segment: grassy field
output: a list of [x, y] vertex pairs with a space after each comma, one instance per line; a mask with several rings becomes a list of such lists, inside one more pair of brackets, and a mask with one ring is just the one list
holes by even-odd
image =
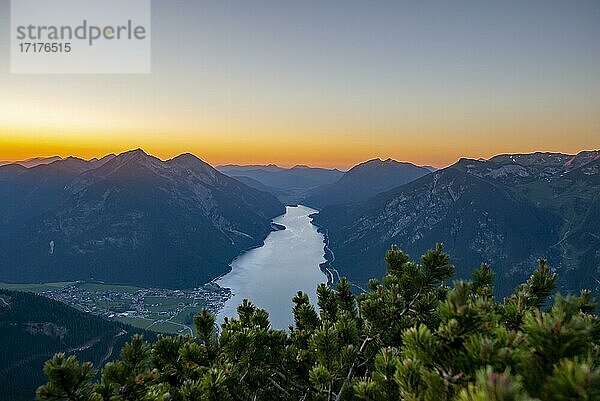
[[[185, 329], [183, 327], [170, 322], [159, 322], [154, 324], [148, 329], [159, 333], [168, 334], [177, 334], [183, 329]], [[189, 330], [185, 330], [182, 334], [189, 334]]]
[[190, 306], [181, 311], [177, 316], [173, 317], [172, 321], [189, 326], [192, 330], [195, 335], [196, 331], [193, 321], [193, 316], [202, 312], [203, 306], [199, 306], [195, 307]]
[[119, 292], [134, 293], [140, 290], [142, 288], [132, 286], [122, 285], [116, 285], [96, 283], [83, 283], [78, 286], [81, 288], [89, 291], [93, 291], [106, 292], [106, 291], [113, 292]]
[[114, 319], [117, 320], [121, 322], [138, 328], [145, 329], [153, 323], [155, 321], [148, 319], [136, 317], [118, 317]]

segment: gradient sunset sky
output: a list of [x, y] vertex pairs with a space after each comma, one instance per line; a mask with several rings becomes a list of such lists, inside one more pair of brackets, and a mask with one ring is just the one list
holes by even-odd
[[11, 75], [9, 55], [10, 1], [0, 1], [0, 160], [16, 160], [35, 156], [70, 155], [93, 157], [139, 147], [163, 159], [188, 151], [213, 164], [250, 163], [304, 164], [345, 168], [370, 158], [381, 157], [445, 167], [460, 157], [487, 157], [500, 153], [543, 151], [575, 152], [600, 148], [600, 1], [407, 1], [259, 0], [253, 1], [157, 0], [153, 2], [152, 51], [152, 75]]

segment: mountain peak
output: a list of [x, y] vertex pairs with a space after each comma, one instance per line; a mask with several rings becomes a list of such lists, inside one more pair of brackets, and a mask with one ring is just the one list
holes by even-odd
[[183, 153], [165, 162], [169, 165], [173, 165], [187, 169], [198, 171], [208, 172], [212, 175], [214, 175], [215, 171], [213, 167], [199, 158], [195, 155], [191, 153]]
[[74, 156], [69, 156], [66, 158], [61, 160], [64, 161], [76, 161], [85, 162], [85, 160]]
[[128, 168], [137, 165], [155, 171], [160, 171], [164, 169], [161, 160], [144, 152], [141, 148], [132, 150], [121, 153], [114, 157], [108, 155], [98, 161], [93, 174], [99, 177], [105, 177], [114, 173], [124, 168]]
[[96, 162], [104, 160], [112, 159], [112, 158], [116, 157], [116, 154], [112, 153], [111, 153], [99, 158], [97, 157], [92, 158], [87, 161], [92, 162]]
[[122, 163], [126, 163], [130, 161], [161, 161], [157, 158], [148, 154], [140, 148], [135, 149], [121, 153], [114, 158], [114, 160], [118, 160]]
[[120, 153], [118, 156], [118, 157], [125, 156], [149, 156], [144, 150], [140, 148], [137, 148], [135, 149]]
[[457, 165], [464, 165], [468, 163], [472, 163], [470, 164], [477, 163], [482, 164], [487, 162], [491, 160], [481, 159], [475, 159], [463, 157], [462, 157], [454, 164]]
[[181, 154], [173, 158], [172, 161], [199, 161], [203, 162], [202, 160], [192, 153], [187, 152], [182, 154]]
[[370, 160], [369, 160], [359, 164], [353, 167], [350, 171], [367, 167], [375, 167], [385, 165], [392, 165], [399, 164], [401, 163], [391, 158], [386, 158], [388, 159], [383, 160], [380, 158], [375, 158]]

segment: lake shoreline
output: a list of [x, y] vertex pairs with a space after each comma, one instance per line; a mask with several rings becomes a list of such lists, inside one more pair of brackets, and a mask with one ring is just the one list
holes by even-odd
[[[328, 230], [315, 222], [314, 215], [319, 213], [314, 213], [309, 216], [311, 219], [311, 224], [315, 226], [318, 232], [323, 235], [324, 239], [324, 244], [323, 249], [325, 261], [319, 265], [322, 272], [328, 276], [328, 286], [334, 286], [340, 278], [338, 270], [332, 265], [335, 260], [335, 255], [329, 246]], [[335, 278], [337, 275], [337, 281]]]

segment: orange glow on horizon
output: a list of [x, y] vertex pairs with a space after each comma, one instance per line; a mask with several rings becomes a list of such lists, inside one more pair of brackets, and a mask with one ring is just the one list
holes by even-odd
[[0, 161], [55, 155], [89, 158], [140, 148], [164, 160], [189, 151], [210, 164], [274, 164], [290, 167], [298, 164], [346, 169], [372, 158], [391, 158], [420, 165], [447, 166], [462, 158], [488, 158], [501, 153], [561, 152], [570, 154], [600, 148], [600, 85], [598, 41], [597, 5], [590, 2], [565, 9], [563, 5], [527, 6], [515, 13], [511, 7], [488, 5], [477, 7], [446, 7], [418, 2], [386, 2], [377, 6], [327, 7], [290, 2], [273, 7], [266, 2], [249, 13], [233, 13], [223, 1], [204, 8], [191, 1], [184, 13], [176, 2], [155, 2], [165, 15], [154, 27], [157, 40], [153, 43], [152, 74], [9, 74], [10, 59], [0, 58]]
[[[104, 127], [94, 130], [88, 125], [79, 128], [76, 124], [65, 129], [45, 128], [33, 125], [28, 128], [14, 128], [18, 125], [0, 127], [0, 161], [17, 161], [34, 157], [73, 156], [89, 159], [112, 153], [118, 154], [131, 149], [142, 148], [148, 153], [165, 160], [187, 152], [194, 154], [212, 165], [235, 164], [275, 164], [286, 168], [300, 164], [318, 167], [348, 169], [357, 164], [374, 158], [391, 159], [442, 168], [452, 164], [462, 157], [471, 158], [487, 158], [504, 153], [528, 153], [546, 151], [575, 154], [583, 150], [594, 150], [600, 147], [595, 135], [595, 127], [569, 120], [562, 125], [531, 122], [497, 124], [468, 121], [440, 123], [407, 120], [405, 128], [401, 130], [389, 124], [371, 128], [343, 126], [337, 127], [326, 126], [318, 132], [313, 128], [288, 126], [286, 131], [276, 124], [244, 129], [241, 124], [189, 127], [163, 128], [159, 126], [152, 129], [141, 127], [137, 130]], [[489, 132], [488, 142], [477, 137], [479, 132]], [[568, 133], [571, 129], [580, 132], [576, 142]], [[521, 130], [530, 135], [520, 135]]]
[[9, 144], [4, 140], [0, 138], [0, 161], [18, 161], [36, 157], [46, 157], [59, 156], [65, 158], [71, 156], [87, 159], [100, 158], [111, 153], [117, 154], [141, 147], [145, 152], [162, 160], [167, 160], [183, 153], [191, 153], [210, 164], [216, 166], [229, 164], [248, 165], [262, 165], [273, 164], [283, 167], [292, 167], [298, 165], [307, 165], [312, 167], [333, 168], [347, 170], [359, 163], [372, 159], [378, 158], [384, 160], [388, 158], [404, 162], [409, 162], [418, 165], [427, 165], [439, 168], [447, 167], [462, 157], [474, 159], [482, 158], [487, 159], [499, 154], [512, 153], [554, 152], [573, 154], [586, 150], [595, 150], [599, 148], [571, 148], [567, 149], [547, 148], [542, 149], [534, 148], [507, 149], [503, 151], [474, 152], [458, 153], [456, 151], [438, 155], [432, 158], [430, 154], [414, 155], [410, 157], [400, 154], [381, 152], [358, 151], [351, 154], [324, 155], [320, 153], [313, 153], [314, 149], [306, 148], [299, 149], [292, 153], [273, 154], [269, 149], [248, 151], [243, 148], [231, 149], [227, 152], [220, 148], [192, 146], [175, 150], [157, 145], [140, 146], [132, 144], [105, 144], [101, 146], [93, 144], [55, 144], [39, 142], [33, 143], [22, 142]]

